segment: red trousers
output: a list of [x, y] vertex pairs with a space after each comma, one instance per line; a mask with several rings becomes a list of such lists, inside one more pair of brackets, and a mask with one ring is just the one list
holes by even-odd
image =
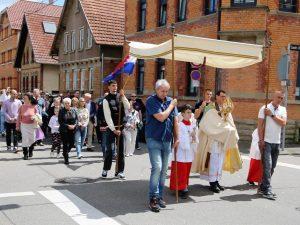
[[250, 182], [261, 182], [262, 178], [263, 169], [262, 165], [261, 160], [251, 159], [250, 164], [248, 175], [247, 181]]
[[[177, 167], [178, 185], [178, 190], [183, 190], [187, 188], [189, 183], [189, 176], [191, 168], [192, 163], [190, 162], [177, 162]], [[170, 184], [170, 189], [172, 190], [176, 190], [176, 182], [175, 167], [175, 163], [176, 162], [172, 161], [171, 169]]]

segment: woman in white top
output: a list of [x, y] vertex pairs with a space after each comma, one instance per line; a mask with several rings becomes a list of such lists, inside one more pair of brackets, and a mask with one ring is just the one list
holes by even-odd
[[80, 97], [77, 110], [78, 124], [78, 126], [75, 133], [75, 143], [77, 154], [78, 159], [81, 159], [82, 157], [81, 152], [86, 136], [87, 132], [87, 128], [89, 121], [89, 112], [87, 108], [85, 106], [85, 99]]
[[54, 114], [51, 118], [48, 125], [51, 129], [52, 140], [52, 144], [50, 156], [52, 157], [54, 154], [54, 150], [57, 149], [57, 158], [61, 157], [60, 156], [61, 142], [61, 138], [59, 130], [59, 125], [60, 127], [58, 120], [59, 107], [55, 107], [54, 110]]
[[124, 134], [125, 152], [125, 157], [132, 156], [135, 150], [135, 146], [137, 134], [137, 124], [140, 122], [138, 110], [137, 112], [133, 107], [133, 105], [131, 101], [130, 103], [130, 108], [124, 113], [126, 113], [125, 118], [126, 123], [125, 123], [123, 132]]

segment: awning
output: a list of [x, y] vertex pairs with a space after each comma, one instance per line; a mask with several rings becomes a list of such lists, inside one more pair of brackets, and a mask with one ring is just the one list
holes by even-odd
[[[218, 68], [240, 68], [252, 65], [262, 61], [262, 55], [263, 47], [262, 45], [258, 45], [227, 41], [197, 37], [176, 34], [174, 42], [175, 56], [176, 61], [192, 62], [198, 64], [202, 64], [206, 56], [206, 65]], [[172, 59], [172, 41], [169, 40], [159, 45], [139, 42], [129, 42], [130, 50], [130, 55], [134, 56], [140, 59], [153, 59], [157, 58]]]

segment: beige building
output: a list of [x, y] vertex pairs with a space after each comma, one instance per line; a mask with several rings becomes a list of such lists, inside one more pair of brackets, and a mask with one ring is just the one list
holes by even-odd
[[[55, 9], [53, 15], [48, 11], [48, 15], [44, 15], [36, 13], [34, 14], [25, 14], [23, 20], [17, 51], [15, 63], [15, 67], [20, 69], [21, 72], [20, 77], [20, 88], [21, 92], [32, 91], [35, 87], [49, 93], [57, 93], [59, 90], [59, 67], [57, 58], [50, 56], [50, 51], [57, 28], [59, 17], [57, 17], [57, 9]], [[61, 10], [62, 7], [55, 6]]]
[[66, 0], [63, 9], [58, 28], [51, 51], [52, 56], [58, 57], [60, 68], [60, 81], [59, 90], [62, 92], [73, 92], [77, 90], [84, 92], [91, 92], [95, 98], [100, 96], [103, 91], [102, 78], [112, 72], [117, 63], [121, 61], [124, 38], [125, 8], [125, 0], [115, 0], [113, 5], [109, 0]]

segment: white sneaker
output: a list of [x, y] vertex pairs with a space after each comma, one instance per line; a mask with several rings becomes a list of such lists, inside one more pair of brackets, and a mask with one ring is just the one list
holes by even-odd
[[108, 171], [107, 170], [103, 170], [102, 174], [102, 178], [106, 178], [107, 177], [107, 173]]
[[130, 156], [134, 156], [133, 155], [131, 152]]
[[81, 155], [78, 155], [77, 158], [80, 159], [84, 156]]
[[120, 179], [126, 180], [124, 179], [126, 179], [124, 174], [125, 173], [121, 172], [117, 174], [117, 178]]
[[11, 151], [11, 146], [8, 146], [7, 149], [7, 151]]
[[129, 157], [129, 154], [126, 154], [125, 157]]
[[18, 148], [16, 147], [14, 147], [13, 150], [14, 153], [18, 153]]

